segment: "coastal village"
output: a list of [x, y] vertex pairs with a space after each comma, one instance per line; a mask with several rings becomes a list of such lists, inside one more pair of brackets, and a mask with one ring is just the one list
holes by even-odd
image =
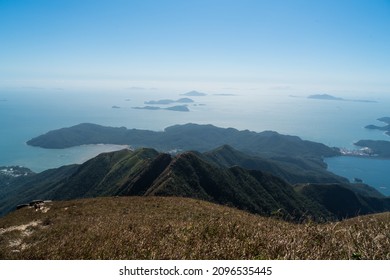
[[379, 155], [375, 153], [371, 149], [367, 147], [362, 147], [364, 148], [354, 150], [352, 149], [343, 148], [339, 148], [340, 153], [344, 156], [349, 156], [366, 157], [376, 157]]

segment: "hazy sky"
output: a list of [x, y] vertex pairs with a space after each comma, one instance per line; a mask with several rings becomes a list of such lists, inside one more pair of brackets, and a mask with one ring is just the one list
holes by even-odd
[[268, 84], [282, 89], [297, 86], [330, 89], [360, 90], [390, 92], [390, 0], [283, 1], [239, 0], [170, 0], [159, 1], [139, 0], [76, 0], [0, 0], [0, 87], [86, 84], [101, 81], [111, 84], [141, 86], [155, 83], [183, 83], [252, 84]]

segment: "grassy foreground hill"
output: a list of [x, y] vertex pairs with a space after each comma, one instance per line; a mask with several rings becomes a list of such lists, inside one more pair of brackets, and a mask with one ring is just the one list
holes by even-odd
[[110, 197], [45, 203], [39, 209], [25, 208], [15, 211], [0, 219], [0, 259], [390, 259], [390, 213], [363, 216], [339, 222], [323, 224], [308, 223], [302, 224], [295, 224], [271, 218], [262, 217], [232, 208], [194, 199], [171, 197]]

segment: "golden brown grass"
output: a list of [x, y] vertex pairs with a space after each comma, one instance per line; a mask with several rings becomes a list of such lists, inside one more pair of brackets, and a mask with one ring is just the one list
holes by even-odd
[[50, 203], [47, 213], [27, 208], [13, 212], [0, 220], [0, 259], [7, 259], [390, 259], [390, 213], [364, 216], [340, 222], [324, 224], [307, 223], [303, 224], [294, 224], [274, 219], [254, 215], [234, 209], [192, 199], [152, 197], [114, 197]]

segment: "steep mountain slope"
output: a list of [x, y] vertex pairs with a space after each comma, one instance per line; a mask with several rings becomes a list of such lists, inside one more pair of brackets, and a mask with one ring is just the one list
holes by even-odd
[[390, 198], [382, 197], [365, 196], [357, 190], [359, 187], [351, 189], [351, 185], [333, 184], [305, 184], [307, 185], [295, 186], [298, 192], [312, 200], [317, 202], [326, 208], [330, 212], [336, 215], [340, 219], [348, 218], [371, 213], [390, 211]]
[[180, 259], [345, 259], [379, 259], [388, 260], [390, 256], [390, 214], [386, 213], [361, 217], [334, 223], [319, 224], [311, 223], [297, 224], [251, 214], [232, 208], [197, 200], [173, 197], [112, 197], [45, 203], [39, 209], [25, 208], [16, 211], [0, 219], [0, 259]]
[[[161, 172], [165, 167], [164, 162], [159, 159], [159, 153], [151, 149], [141, 149], [134, 151], [126, 150], [110, 153], [103, 153], [81, 165], [79, 167], [75, 173], [65, 180], [61, 181], [50, 198], [60, 200], [87, 197], [125, 195], [124, 191], [128, 185], [135, 184], [142, 177], [152, 178], [147, 171], [157, 164]], [[140, 195], [140, 193], [135, 192], [131, 195]]]
[[61, 181], [64, 180], [73, 174], [78, 169], [79, 165], [70, 165], [48, 170], [37, 174], [32, 174], [28, 176], [21, 176], [12, 181], [12, 183], [2, 188], [2, 194], [0, 197], [0, 217], [12, 210], [14, 210], [17, 205], [27, 203], [35, 199], [47, 198], [51, 197], [53, 192]]
[[317, 209], [313, 209], [306, 203], [305, 199], [294, 192], [293, 188], [282, 180], [270, 174], [264, 173], [260, 171], [248, 171], [239, 167], [225, 168], [215, 167], [202, 160], [193, 153], [184, 153], [175, 158], [169, 166], [153, 184], [148, 191], [146, 195], [180, 196], [196, 198], [219, 203], [225, 205], [229, 205], [255, 213], [270, 215], [277, 212], [285, 218], [294, 219], [298, 219], [303, 217], [303, 215], [310, 215], [320, 217], [329, 217], [330, 213]]
[[257, 156], [253, 156], [239, 151], [228, 145], [224, 145], [211, 151], [204, 153], [205, 159], [224, 167], [229, 167], [237, 165], [246, 169], [250, 169], [261, 170], [272, 174], [292, 184], [299, 183], [348, 183], [347, 179], [336, 175], [326, 170], [323, 162], [312, 159], [304, 159], [299, 157], [291, 158], [287, 157], [265, 158]]

